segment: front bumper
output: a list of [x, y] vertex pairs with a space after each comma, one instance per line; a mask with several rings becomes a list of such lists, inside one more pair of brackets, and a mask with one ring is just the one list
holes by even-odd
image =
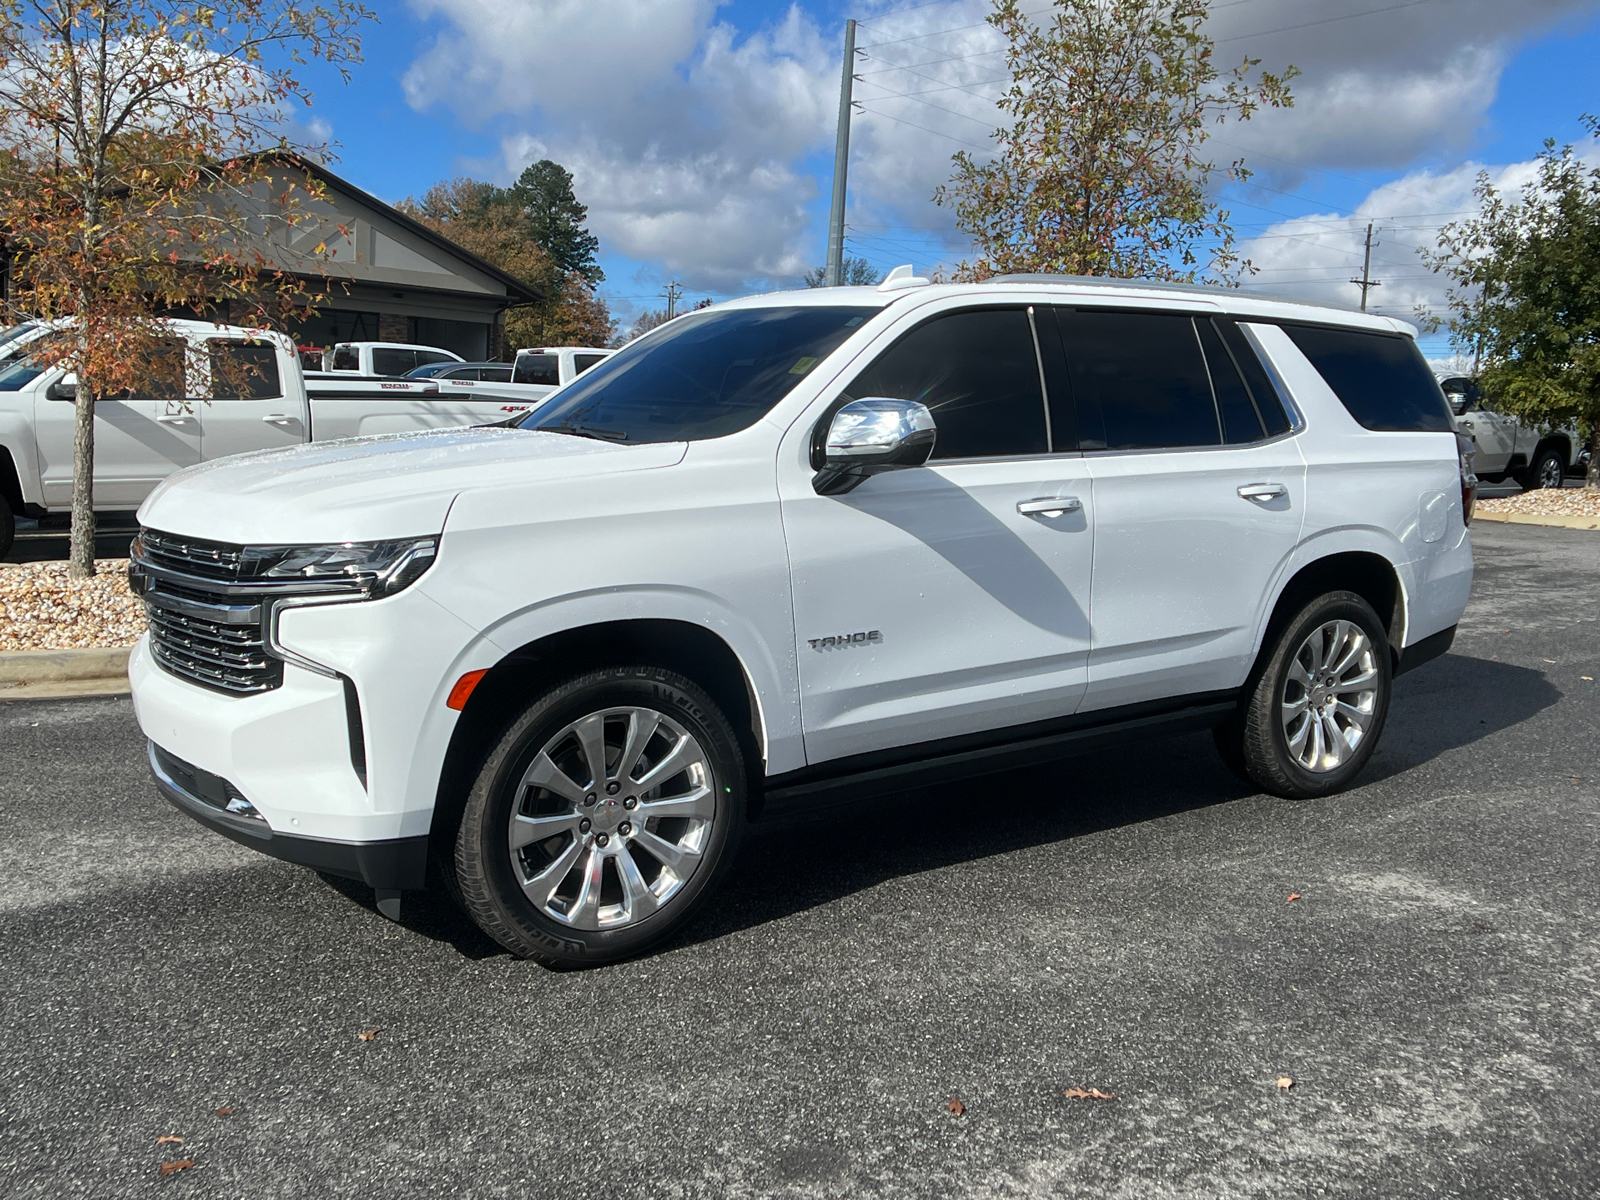
[[274, 831], [262, 818], [234, 814], [219, 804], [229, 789], [228, 781], [183, 762], [151, 741], [148, 746], [149, 764], [158, 788], [176, 807], [214, 831], [259, 852], [323, 872], [360, 880], [382, 893], [421, 889], [425, 886], [428, 840], [426, 836], [357, 842], [288, 834]]

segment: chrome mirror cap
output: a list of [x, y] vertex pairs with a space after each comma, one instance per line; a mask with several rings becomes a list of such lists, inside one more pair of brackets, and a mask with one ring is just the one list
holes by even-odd
[[922, 466], [929, 459], [938, 434], [932, 412], [920, 402], [881, 397], [869, 397], [845, 403], [832, 417], [823, 446], [823, 464], [812, 482], [819, 495], [834, 495], [850, 491], [871, 474], [895, 468]]

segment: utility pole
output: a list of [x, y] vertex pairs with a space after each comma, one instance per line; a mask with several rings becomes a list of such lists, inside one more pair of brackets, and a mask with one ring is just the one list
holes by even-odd
[[666, 304], [666, 319], [670, 321], [675, 315], [677, 299], [682, 295], [682, 287], [675, 279], [667, 285], [665, 290]]
[[1360, 310], [1366, 313], [1368, 304], [1368, 294], [1370, 289], [1381, 286], [1381, 282], [1371, 279], [1370, 272], [1374, 225], [1369, 222], [1366, 228], [1364, 266], [1362, 278], [1349, 281], [1360, 287], [1362, 291]]
[[844, 251], [844, 223], [853, 92], [856, 21], [852, 19], [846, 22], [844, 55], [839, 106], [828, 249], [824, 280], [825, 286], [838, 286], [842, 283]]

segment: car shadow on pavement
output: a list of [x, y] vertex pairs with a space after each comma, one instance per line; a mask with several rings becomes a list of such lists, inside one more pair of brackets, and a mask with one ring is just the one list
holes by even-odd
[[[897, 878], [1151, 821], [1258, 794], [1223, 767], [1206, 733], [1150, 741], [1132, 758], [1127, 748], [1086, 754], [1042, 766], [893, 794], [752, 827], [728, 879], [699, 915], [655, 953], [689, 946], [797, 914]], [[1482, 658], [1448, 655], [1398, 680], [1381, 753], [1359, 777], [1358, 787], [1389, 779], [1479, 739], [1522, 722], [1559, 701], [1562, 693], [1538, 671]], [[472, 924], [441, 888], [406, 895], [399, 924], [475, 960], [507, 953]], [[373, 891], [360, 882], [324, 875], [326, 884], [354, 903], [375, 911]]]

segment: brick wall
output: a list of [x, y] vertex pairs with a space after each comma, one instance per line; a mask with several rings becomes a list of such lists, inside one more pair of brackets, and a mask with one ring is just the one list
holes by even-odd
[[378, 340], [387, 342], [406, 343], [411, 342], [408, 317], [385, 313], [378, 316]]

